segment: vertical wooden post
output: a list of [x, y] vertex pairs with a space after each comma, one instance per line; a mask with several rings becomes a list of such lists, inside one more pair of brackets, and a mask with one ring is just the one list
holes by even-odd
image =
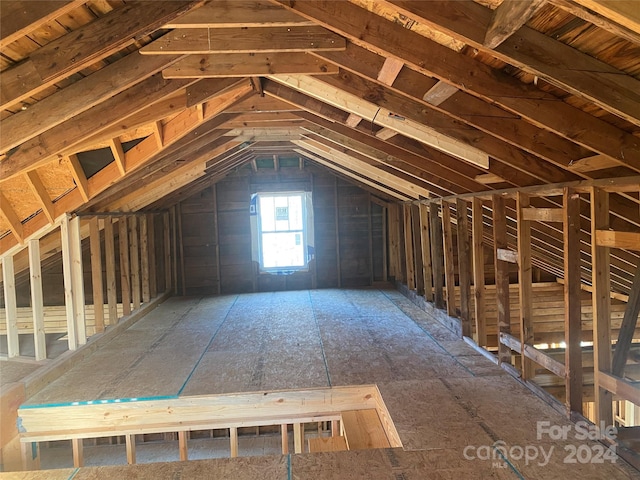
[[104, 300], [103, 287], [102, 264], [102, 256], [100, 238], [100, 229], [98, 217], [93, 217], [89, 220], [90, 234], [91, 268], [92, 270], [92, 286], [94, 310], [95, 329], [97, 333], [104, 331]]
[[180, 269], [180, 281], [182, 288], [182, 295], [186, 296], [187, 292], [186, 287], [186, 275], [185, 271], [184, 250], [183, 234], [182, 219], [182, 215], [181, 202], [179, 202], [176, 208], [178, 235], [177, 239], [179, 247]]
[[4, 292], [7, 338], [8, 358], [19, 356], [19, 338], [17, 320], [17, 306], [15, 282], [15, 277], [14, 260], [12, 255], [8, 255], [2, 258], [3, 286]]
[[339, 289], [342, 284], [341, 266], [340, 243], [339, 213], [338, 194], [338, 178], [334, 176], [334, 206], [335, 228], [336, 259], [337, 275], [337, 285]]
[[71, 249], [72, 271], [72, 285], [76, 328], [79, 346], [85, 344], [87, 339], [85, 309], [84, 280], [80, 226], [80, 218], [77, 216], [69, 220], [69, 236]]
[[173, 270], [171, 258], [171, 232], [170, 213], [166, 211], [163, 215], [163, 230], [164, 266], [165, 276], [164, 283], [165, 281], [164, 290], [169, 291], [172, 287], [172, 278], [176, 278], [172, 274]]
[[433, 275], [434, 293], [435, 306], [440, 309], [444, 308], [444, 270], [444, 256], [443, 233], [442, 223], [439, 214], [439, 205], [432, 201], [429, 205], [430, 235], [431, 254]]
[[388, 239], [387, 224], [387, 207], [382, 207], [382, 215], [381, 219], [382, 223], [382, 231], [381, 229], [382, 237], [382, 281], [387, 283], [389, 274], [388, 273], [388, 256], [387, 243]]
[[367, 191], [367, 204], [368, 226], [367, 224], [368, 232], [368, 252], [369, 274], [369, 284], [373, 286], [374, 280], [374, 268], [373, 245], [373, 226], [372, 217], [371, 194]]
[[238, 439], [237, 428], [235, 427], [231, 427], [230, 430], [230, 454], [231, 458], [236, 458], [238, 455]]
[[73, 460], [73, 464], [74, 468], [79, 468], [84, 466], [83, 447], [83, 439], [79, 438], [73, 438], [72, 441]]
[[139, 234], [140, 232], [140, 264], [142, 295], [142, 303], [148, 303], [151, 297], [150, 290], [150, 279], [149, 256], [149, 237], [147, 215], [142, 214], [139, 219], [140, 225]]
[[425, 299], [430, 302], [434, 302], [431, 250], [429, 219], [429, 213], [427, 205], [423, 203], [419, 203], [420, 225], [420, 233], [422, 256], [422, 265], [423, 271]]
[[128, 237], [127, 218], [128, 217], [124, 216], [118, 220], [119, 234], [120, 267], [121, 283], [121, 290], [123, 309], [123, 315], [129, 315], [131, 312], [131, 299], [130, 276], [130, 269]]
[[526, 345], [533, 345], [534, 341], [534, 329], [533, 316], [531, 248], [531, 222], [524, 219], [523, 209], [530, 207], [530, 200], [528, 195], [519, 191], [516, 198], [517, 217], [518, 271], [519, 293], [520, 327], [522, 374], [522, 378], [526, 380], [532, 379], [535, 375], [534, 366], [531, 360], [525, 356], [525, 349]]
[[563, 192], [564, 204], [563, 212], [564, 216], [564, 268], [565, 344], [565, 370], [566, 404], [569, 413], [573, 412], [582, 413], [582, 393], [583, 381], [581, 339], [581, 280], [580, 257], [580, 196], [573, 189], [565, 187]]
[[129, 219], [130, 237], [129, 235], [130, 255], [131, 279], [131, 284], [133, 307], [134, 310], [139, 309], [141, 302], [140, 264], [139, 247], [139, 239], [137, 221], [137, 215], [132, 215]]
[[446, 292], [446, 300], [447, 314], [452, 317], [456, 317], [455, 284], [455, 273], [454, 266], [453, 245], [452, 230], [450, 212], [450, 206], [448, 202], [442, 202], [442, 227], [443, 237], [444, 259], [444, 265]]
[[404, 224], [404, 234], [405, 256], [405, 260], [407, 276], [406, 282], [409, 290], [416, 290], [414, 255], [413, 246], [413, 239], [411, 215], [411, 205], [405, 203], [402, 205]]
[[484, 314], [485, 312], [485, 274], [484, 267], [485, 263], [483, 229], [483, 208], [481, 199], [474, 197], [472, 205], [472, 227], [473, 249], [473, 271], [474, 293], [474, 311], [476, 331], [476, 340], [478, 345], [483, 346], [487, 346], [486, 323]]
[[35, 354], [36, 360], [42, 360], [46, 359], [46, 342], [44, 324], [44, 311], [40, 252], [39, 240], [33, 239], [28, 242], [29, 265], [30, 273], [31, 303], [33, 319]]
[[149, 273], [149, 294], [150, 298], [154, 298], [158, 295], [156, 258], [155, 215], [153, 214], [147, 214], [147, 226], [148, 238], [147, 242]]
[[339, 421], [337, 420], [331, 420], [331, 435], [332, 437], [336, 437], [339, 436]]
[[178, 434], [179, 449], [180, 461], [188, 461], [188, 452], [187, 435], [187, 431], [179, 431]]
[[425, 289], [425, 284], [422, 253], [421, 242], [420, 213], [419, 206], [411, 204], [412, 229], [411, 231], [413, 239], [414, 272], [416, 279], [416, 290], [419, 295], [424, 295]]
[[609, 214], [609, 193], [594, 187], [591, 190], [591, 235], [592, 257], [592, 284], [593, 288], [592, 297], [593, 309], [594, 371], [595, 406], [595, 424], [599, 426], [601, 421], [610, 426], [613, 422], [612, 393], [601, 387], [600, 372], [611, 373], [611, 338], [610, 305], [610, 265], [609, 247], [598, 246], [596, 240], [596, 230], [608, 230], [610, 225]]
[[63, 276], [65, 295], [65, 301], [67, 325], [67, 330], [68, 346], [69, 350], [76, 350], [78, 346], [78, 335], [75, 317], [75, 307], [72, 274], [72, 262], [69, 215], [65, 215], [61, 222], [61, 243], [63, 267]]
[[108, 321], [109, 325], [114, 325], [118, 322], [117, 299], [116, 269], [115, 264], [116, 260], [115, 255], [115, 248], [113, 222], [111, 217], [105, 217], [104, 222], [105, 250], [106, 274], [106, 283], [108, 310]]
[[286, 424], [282, 424], [281, 427], [281, 440], [282, 454], [285, 455], [289, 453], [288, 436], [288, 425]]
[[294, 423], [294, 451], [297, 455], [297, 453], [303, 453], [304, 445], [304, 436], [303, 425], [300, 423]]
[[471, 261], [470, 257], [471, 253], [469, 241], [469, 230], [467, 209], [467, 202], [462, 199], [458, 199], [456, 204], [457, 226], [458, 254], [459, 280], [460, 287], [461, 315], [462, 332], [463, 336], [472, 337], [471, 318], [470, 294], [471, 274]]
[[[510, 334], [510, 306], [508, 262], [498, 259], [498, 249], [506, 249], [508, 245], [507, 242], [506, 216], [505, 199], [499, 195], [493, 195], [493, 211], [494, 245], [495, 279], [496, 286], [497, 308], [498, 334], [503, 333]], [[498, 359], [499, 363], [511, 363], [511, 351], [509, 347], [501, 342], [498, 337]]]
[[136, 464], [136, 450], [135, 435], [127, 434], [125, 437], [126, 448], [127, 464]]
[[215, 275], [217, 287], [216, 288], [216, 293], [219, 295], [221, 292], [221, 276], [220, 253], [220, 243], [218, 211], [217, 188], [215, 182], [212, 187], [213, 191], [213, 196], [214, 228], [214, 232], [215, 252], [216, 270]]

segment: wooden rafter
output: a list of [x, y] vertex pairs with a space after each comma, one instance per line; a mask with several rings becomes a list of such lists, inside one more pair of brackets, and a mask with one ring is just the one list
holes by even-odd
[[53, 204], [47, 191], [41, 179], [36, 170], [33, 170], [26, 172], [25, 177], [31, 189], [41, 206], [42, 210], [50, 223], [54, 223], [54, 211]]
[[20, 220], [16, 214], [11, 204], [0, 190], [0, 214], [7, 222], [14, 237], [19, 243], [23, 243], [24, 239], [24, 232], [22, 224]]

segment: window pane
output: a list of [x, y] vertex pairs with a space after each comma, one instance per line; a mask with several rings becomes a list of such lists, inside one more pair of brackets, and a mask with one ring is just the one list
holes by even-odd
[[288, 267], [299, 267], [304, 266], [304, 251], [303, 232], [298, 232], [262, 233], [262, 242], [263, 268]]
[[259, 196], [259, 202], [260, 200], [259, 208], [261, 227], [261, 231], [275, 231], [275, 216], [274, 201], [274, 197], [265, 197]]
[[303, 230], [302, 197], [303, 196], [299, 195], [288, 197], [289, 203], [289, 225], [291, 230]]

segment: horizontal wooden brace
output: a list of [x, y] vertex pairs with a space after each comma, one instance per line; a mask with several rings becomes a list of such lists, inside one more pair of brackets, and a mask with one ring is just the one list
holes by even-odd
[[523, 208], [522, 211], [522, 220], [529, 221], [556, 222], [563, 222], [563, 208]]
[[496, 251], [497, 259], [503, 261], [510, 263], [517, 264], [518, 262], [518, 252], [513, 250], [508, 249], [498, 248]]
[[603, 230], [596, 230], [596, 237], [595, 241], [597, 246], [605, 247], [626, 249], [631, 250], [640, 251], [640, 233], [634, 232], [627, 232]]
[[640, 387], [637, 382], [630, 382], [605, 372], [600, 371], [597, 375], [598, 383], [600, 387], [604, 388], [614, 394], [626, 399], [636, 405], [640, 405]]

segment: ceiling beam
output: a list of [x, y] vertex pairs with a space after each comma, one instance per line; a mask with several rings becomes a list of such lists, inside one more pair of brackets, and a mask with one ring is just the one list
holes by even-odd
[[554, 96], [495, 69], [475, 59], [458, 53], [399, 25], [384, 19], [349, 2], [309, 1], [291, 3], [285, 0], [272, 0], [346, 37], [354, 43], [384, 56], [394, 56], [415, 70], [453, 85], [462, 90], [523, 117], [538, 126], [554, 132], [595, 152], [607, 155], [632, 168], [640, 168], [640, 139], [605, 121], [566, 103]]
[[139, 49], [140, 54], [147, 55], [234, 53], [297, 52], [333, 50], [345, 49], [345, 39], [322, 27], [316, 25], [302, 27], [226, 28], [213, 29], [209, 28], [197, 29], [176, 29]]
[[[636, 125], [640, 125], [640, 81], [608, 64], [533, 29], [523, 26], [518, 30], [517, 35], [502, 39], [502, 42], [494, 47], [485, 45], [485, 34], [491, 25], [493, 11], [471, 0], [453, 0], [422, 2], [418, 1], [388, 0], [387, 3], [398, 9], [401, 13], [483, 51], [488, 51], [503, 61], [534, 74], [559, 87], [579, 97], [587, 99], [605, 110], [615, 114]], [[524, 6], [527, 2], [514, 2]], [[606, 2], [615, 4], [625, 2]], [[496, 43], [498, 39], [493, 39], [492, 43]]]
[[3, 87], [0, 92], [0, 108], [4, 109], [55, 84], [63, 78], [80, 71], [86, 67], [117, 52], [128, 45], [133, 44], [136, 38], [152, 33], [169, 20], [178, 16], [203, 1], [201, 0], [187, 1], [133, 2], [116, 9], [97, 19], [47, 44], [31, 53], [25, 61], [3, 72]]
[[5, 219], [9, 226], [11, 232], [18, 243], [22, 244], [25, 238], [23, 226], [20, 220], [14, 210], [11, 204], [0, 190], [0, 215]]
[[499, 45], [518, 30], [545, 4], [545, 0], [504, 0], [493, 12], [485, 33], [484, 44], [487, 48], [493, 49]]
[[163, 70], [163, 78], [207, 78], [260, 76], [272, 74], [299, 74], [318, 75], [338, 73], [338, 66], [304, 52], [295, 52], [287, 53], [275, 52], [273, 53], [237, 53], [189, 55]]
[[41, 179], [36, 170], [26, 171], [25, 178], [29, 186], [36, 197], [41, 207], [49, 222], [49, 223], [53, 223], [55, 219], [54, 214], [53, 204], [49, 195]]

